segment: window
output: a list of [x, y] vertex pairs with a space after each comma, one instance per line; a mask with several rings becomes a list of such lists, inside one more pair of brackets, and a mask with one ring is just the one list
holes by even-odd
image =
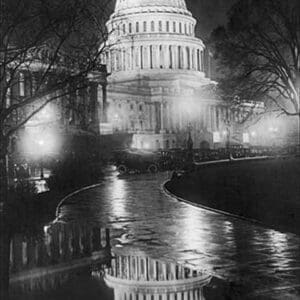
[[129, 33], [132, 33], [132, 25], [133, 24], [129, 23]]
[[19, 96], [21, 96], [21, 97], [25, 96], [25, 83], [24, 74], [22, 73], [20, 73], [19, 82]]
[[133, 110], [134, 109], [134, 105], [132, 104], [130, 104], [130, 110]]
[[162, 29], [162, 21], [159, 21], [159, 30], [161, 33]]
[[147, 30], [147, 23], [145, 20], [143, 23], [143, 31], [146, 32]]
[[159, 47], [160, 64], [160, 68], [162, 69], [163, 68], [164, 58], [163, 47], [161, 44]]
[[136, 31], [138, 34], [139, 30], [139, 22], [136, 22]]
[[139, 111], [143, 111], [143, 106], [141, 105], [139, 105]]
[[172, 50], [172, 46], [169, 46], [169, 68], [172, 69], [173, 67], [173, 59]]
[[150, 45], [150, 68], [153, 69], [153, 47], [154, 46]]
[[126, 32], [126, 26], [127, 25], [123, 24], [123, 34], [127, 33]]
[[187, 24], [186, 23], [184, 24], [185, 34], [187, 34]]
[[176, 22], [173, 22], [173, 31], [175, 34], [176, 30]]
[[151, 31], [154, 32], [155, 30], [155, 26], [154, 21], [151, 21]]
[[167, 21], [166, 24], [166, 31], [169, 32], [170, 30], [169, 25], [169, 21]]
[[182, 33], [182, 23], [179, 23], [179, 32]]

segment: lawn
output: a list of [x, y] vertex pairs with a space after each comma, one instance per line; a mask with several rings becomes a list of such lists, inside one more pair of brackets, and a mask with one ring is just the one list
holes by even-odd
[[201, 166], [196, 171], [184, 174], [181, 178], [171, 180], [166, 186], [172, 193], [185, 199], [199, 204], [245, 217], [255, 219], [271, 227], [281, 230], [285, 230], [300, 234], [300, 158], [292, 157], [284, 157], [257, 161], [235, 161], [222, 163], [214, 165]]

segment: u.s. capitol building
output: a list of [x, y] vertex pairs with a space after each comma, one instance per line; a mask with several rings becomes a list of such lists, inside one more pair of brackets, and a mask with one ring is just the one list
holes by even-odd
[[213, 145], [213, 133], [222, 130], [224, 120], [229, 118], [230, 112], [227, 106], [214, 98], [212, 91], [215, 83], [208, 76], [208, 58], [204, 43], [195, 36], [196, 21], [188, 10], [184, 0], [117, 0], [114, 12], [107, 23], [107, 27], [109, 34], [106, 44], [106, 50], [102, 58], [108, 69], [107, 104], [107, 122], [114, 132], [133, 133], [133, 147], [145, 149], [174, 148], [183, 147], [189, 131], [191, 132], [195, 147], [207, 147]]

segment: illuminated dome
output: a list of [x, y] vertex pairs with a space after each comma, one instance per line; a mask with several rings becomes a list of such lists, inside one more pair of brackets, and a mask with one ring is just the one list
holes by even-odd
[[107, 43], [107, 51], [105, 57], [103, 57], [104, 63], [108, 65], [109, 72], [115, 77], [115, 75], [119, 77], [123, 72], [127, 78], [129, 72], [133, 74], [137, 71], [140, 73], [156, 72], [163, 73], [174, 73], [183, 72], [203, 77], [204, 66], [203, 55], [205, 47], [202, 41], [195, 37], [195, 31], [196, 21], [188, 10], [184, 0], [117, 0], [114, 12], [107, 23], [107, 28], [109, 33]]
[[209, 59], [203, 41], [195, 36], [196, 20], [188, 9], [184, 0], [117, 0], [114, 12], [106, 23], [108, 35], [102, 54], [101, 60], [107, 67], [109, 75], [107, 79], [107, 104], [106, 108], [108, 124], [105, 128], [110, 128], [110, 132], [124, 132], [133, 134], [131, 147], [143, 149], [163, 149], [185, 147], [186, 131], [193, 117], [194, 124], [192, 128], [198, 128], [194, 132], [193, 139], [195, 143], [199, 145], [201, 141], [213, 141], [211, 132], [217, 130], [212, 126], [217, 114], [212, 101], [203, 94], [203, 87], [212, 84], [208, 72]]
[[138, 8], [140, 10], [144, 8], [146, 8], [150, 10], [154, 8], [159, 8], [163, 9], [167, 8], [172, 9], [176, 9], [184, 13], [188, 13], [185, 2], [184, 0], [117, 0], [115, 9], [115, 13], [119, 14], [122, 13], [122, 14], [127, 12], [126, 11]]

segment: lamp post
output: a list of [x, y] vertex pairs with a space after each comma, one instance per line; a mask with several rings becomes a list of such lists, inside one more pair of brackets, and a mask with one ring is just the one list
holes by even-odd
[[226, 153], [227, 154], [229, 158], [231, 158], [230, 143], [231, 132], [230, 131], [231, 122], [227, 119], [224, 120], [225, 127], [226, 125], [225, 132], [225, 137], [226, 139], [225, 143]]

